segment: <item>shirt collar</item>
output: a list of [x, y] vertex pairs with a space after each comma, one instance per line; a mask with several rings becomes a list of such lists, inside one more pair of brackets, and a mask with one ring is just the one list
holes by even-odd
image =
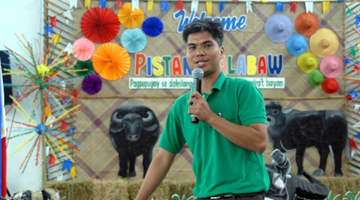
[[225, 81], [227, 76], [225, 75], [223, 71], [221, 71], [221, 72], [215, 83], [212, 88], [212, 90], [217, 89], [215, 90], [221, 91], [221, 89]]

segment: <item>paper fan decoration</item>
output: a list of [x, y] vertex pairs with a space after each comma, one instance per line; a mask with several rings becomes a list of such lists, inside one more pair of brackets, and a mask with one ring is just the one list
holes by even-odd
[[127, 3], [123, 5], [121, 9], [119, 9], [118, 15], [118, 19], [119, 19], [121, 24], [127, 28], [134, 28], [138, 26], [144, 22], [144, 13], [141, 8], [132, 10], [132, 5], [131, 3]]
[[82, 83], [82, 89], [88, 94], [93, 95], [99, 92], [102, 88], [102, 80], [96, 75], [90, 75], [86, 77], [85, 77]]
[[72, 51], [74, 51], [74, 57], [79, 60], [81, 61], [85, 61], [91, 59], [95, 50], [95, 45], [89, 40], [85, 38], [81, 38], [77, 40], [76, 40], [72, 46]]
[[118, 33], [120, 29], [120, 23], [118, 18], [112, 10], [108, 8], [103, 8], [95, 7], [86, 11], [82, 17], [81, 22], [81, 30], [85, 37], [92, 41], [96, 43], [105, 43], [110, 41], [114, 39]]
[[121, 42], [123, 47], [130, 53], [136, 53], [144, 49], [146, 45], [147, 41], [146, 36], [140, 29], [136, 28], [134, 29], [128, 29], [124, 31], [121, 37]]
[[99, 46], [96, 50], [92, 59], [94, 68], [97, 73], [103, 78], [109, 80], [116, 80], [121, 78], [126, 75], [130, 67], [130, 58], [128, 52], [122, 47], [117, 44], [113, 43], [106, 43]]
[[155, 37], [161, 34], [163, 30], [163, 24], [159, 18], [155, 17], [151, 17], [147, 19], [146, 19], [142, 25], [142, 28], [146, 35], [153, 37]]
[[80, 70], [75, 72], [77, 73], [76, 74], [82, 77], [85, 77], [93, 73], [94, 71], [94, 67], [93, 69], [92, 61], [90, 60], [86, 60], [88, 61], [77, 61], [74, 67], [75, 69], [76, 70]]

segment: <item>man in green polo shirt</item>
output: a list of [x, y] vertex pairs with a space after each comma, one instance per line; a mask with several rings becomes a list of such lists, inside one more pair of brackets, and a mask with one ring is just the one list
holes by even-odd
[[[220, 69], [220, 60], [224, 53], [224, 48], [222, 44], [224, 35], [221, 23], [207, 19], [201, 19], [184, 26], [183, 39], [185, 43], [187, 60], [191, 69], [200, 68], [205, 72], [202, 81], [201, 93], [194, 91], [184, 94], [175, 101], [168, 115], [165, 127], [161, 136], [159, 145], [161, 148], [151, 164], [138, 194], [135, 200], [145, 200], [153, 193], [166, 175], [177, 153], [187, 144], [193, 155], [193, 168], [196, 179], [196, 183], [193, 193], [199, 199], [230, 199], [253, 200], [264, 199], [264, 192], [268, 190], [270, 182], [263, 158], [263, 153], [266, 149], [267, 141], [266, 112], [262, 94], [254, 84], [244, 79], [227, 77]], [[191, 114], [201, 121], [196, 124], [191, 123]]]

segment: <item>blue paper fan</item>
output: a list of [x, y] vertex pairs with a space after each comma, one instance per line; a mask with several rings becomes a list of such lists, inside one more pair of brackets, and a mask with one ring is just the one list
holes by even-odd
[[159, 18], [155, 17], [152, 17], [148, 18], [143, 22], [142, 27], [143, 30], [148, 36], [155, 37], [161, 34], [163, 30], [163, 24]]
[[139, 28], [135, 28], [133, 29], [128, 29], [124, 31], [121, 37], [121, 42], [124, 48], [130, 53], [136, 53], [144, 49], [146, 45], [147, 41], [146, 36], [143, 31], [142, 32]]

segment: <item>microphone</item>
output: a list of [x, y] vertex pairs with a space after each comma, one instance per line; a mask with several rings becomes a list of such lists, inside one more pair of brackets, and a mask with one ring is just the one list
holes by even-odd
[[[200, 68], [196, 68], [192, 71], [193, 81], [193, 91], [197, 91], [197, 92], [201, 93], [201, 87], [202, 79], [204, 75], [204, 73], [202, 69]], [[191, 122], [195, 124], [199, 122], [199, 120], [193, 115], [191, 115]]]

